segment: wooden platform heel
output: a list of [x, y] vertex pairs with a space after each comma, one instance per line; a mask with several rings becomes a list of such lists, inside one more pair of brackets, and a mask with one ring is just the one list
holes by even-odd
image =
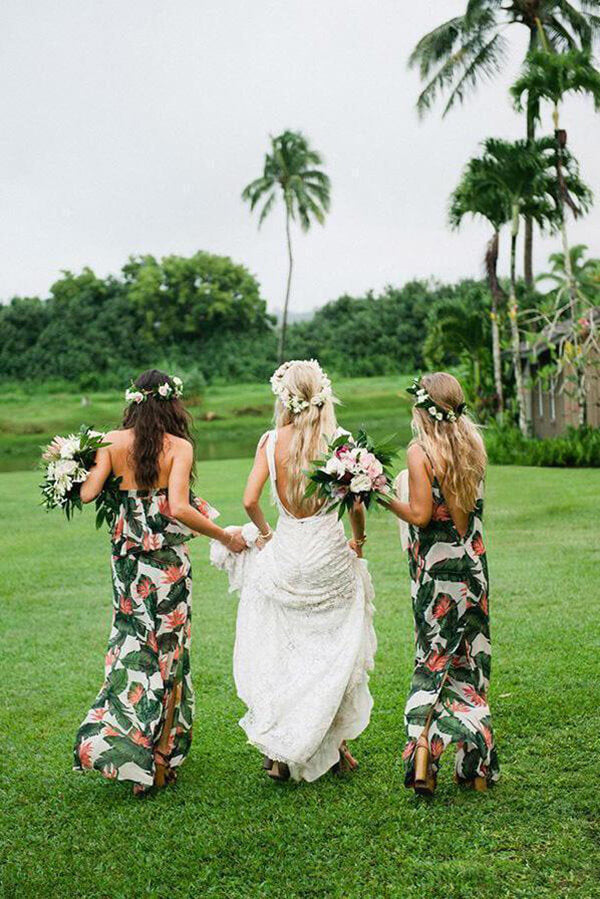
[[155, 769], [154, 786], [158, 788], [162, 788], [176, 781], [176, 772], [170, 768], [168, 763], [169, 753], [169, 740], [174, 720], [175, 710], [181, 702], [182, 688], [182, 683], [180, 681], [175, 683], [170, 695], [159, 741], [155, 749]]

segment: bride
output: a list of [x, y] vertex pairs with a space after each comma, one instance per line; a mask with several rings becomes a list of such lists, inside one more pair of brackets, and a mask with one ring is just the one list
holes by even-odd
[[[308, 463], [320, 455], [338, 432], [330, 382], [316, 361], [291, 361], [281, 366], [270, 379], [276, 398], [275, 414], [276, 428], [261, 437], [244, 496], [244, 507], [259, 533], [254, 549], [230, 560], [243, 567], [234, 656], [234, 674], [238, 693], [248, 710], [240, 722], [250, 742], [264, 754], [264, 767], [272, 778], [314, 781], [329, 770], [354, 769], [357, 765], [345, 742], [358, 736], [368, 725], [373, 702], [367, 685], [377, 643], [372, 624], [373, 587], [361, 550], [366, 538], [364, 508], [358, 504], [350, 516], [353, 539], [347, 544], [342, 523], [317, 498], [304, 499]], [[275, 531], [270, 531], [259, 500], [268, 477], [279, 516]]]

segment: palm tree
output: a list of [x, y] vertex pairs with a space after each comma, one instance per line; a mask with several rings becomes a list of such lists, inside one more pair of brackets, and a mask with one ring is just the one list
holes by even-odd
[[[565, 94], [570, 92], [587, 94], [592, 97], [596, 110], [600, 110], [600, 73], [594, 68], [589, 51], [572, 50], [563, 54], [553, 53], [540, 22], [539, 26], [543, 48], [531, 53], [528, 57], [521, 75], [511, 90], [517, 109], [522, 109], [522, 98], [525, 93], [538, 121], [540, 117], [541, 102], [545, 100], [551, 102], [555, 135], [551, 148], [556, 176], [556, 205], [563, 246], [563, 254], [569, 286], [571, 317], [574, 323], [577, 318], [577, 283], [572, 269], [566, 222], [566, 207], [570, 208], [575, 218], [588, 209], [591, 202], [591, 192], [586, 188], [575, 198], [565, 180], [565, 169], [567, 162], [567, 132], [560, 127], [560, 104]], [[585, 361], [581, 355], [576, 327], [574, 333], [574, 353], [580, 426], [585, 424], [587, 404], [585, 386]]]
[[492, 303], [491, 314], [492, 352], [497, 411], [499, 420], [502, 421], [504, 405], [500, 336], [500, 309], [504, 304], [506, 297], [498, 279], [497, 268], [500, 229], [510, 218], [510, 207], [507, 196], [503, 190], [491, 184], [486, 173], [486, 167], [478, 157], [468, 161], [460, 181], [450, 198], [449, 218], [452, 227], [458, 228], [467, 214], [485, 219], [493, 229], [493, 234], [487, 244], [484, 262]]
[[480, 412], [484, 405], [482, 401], [482, 385], [482, 375], [487, 369], [489, 361], [489, 327], [482, 302], [484, 298], [475, 284], [475, 289], [467, 290], [461, 295], [448, 297], [436, 302], [430, 311], [427, 329], [427, 336], [423, 346], [423, 353], [426, 364], [433, 369], [461, 361], [470, 368], [469, 383], [470, 391], [476, 404], [480, 404]]
[[529, 430], [520, 348], [518, 318], [519, 312], [516, 285], [516, 250], [521, 216], [528, 215], [543, 228], [553, 221], [554, 208], [547, 194], [544, 176], [544, 164], [535, 144], [524, 140], [512, 142], [490, 138], [483, 143], [484, 153], [475, 166], [479, 178], [486, 182], [492, 195], [502, 198], [502, 215], [508, 214], [511, 240], [510, 253], [510, 289], [508, 314], [511, 334], [511, 345], [519, 424], [522, 433], [527, 434]]
[[[565, 0], [466, 0], [465, 13], [448, 20], [421, 38], [410, 56], [409, 66], [418, 66], [421, 78], [426, 84], [417, 101], [417, 108], [421, 115], [429, 111], [441, 93], [447, 95], [443, 116], [482, 81], [491, 78], [503, 69], [508, 56], [509, 44], [506, 35], [507, 26], [519, 25], [527, 29], [529, 37], [528, 46], [529, 53], [540, 45], [539, 21], [551, 47], [558, 51], [581, 48], [590, 50], [596, 37], [600, 34], [600, 0], [580, 0], [579, 5]], [[533, 236], [531, 220], [526, 219], [525, 278], [528, 284], [533, 284], [532, 256]], [[527, 140], [533, 140], [535, 136], [536, 117], [534, 102], [525, 103]]]
[[271, 150], [265, 156], [263, 174], [246, 186], [242, 193], [242, 198], [250, 203], [251, 211], [264, 200], [259, 217], [259, 228], [272, 209], [280, 192], [285, 208], [285, 225], [288, 256], [288, 271], [284, 307], [280, 332], [278, 354], [279, 362], [284, 361], [287, 323], [293, 264], [291, 233], [291, 220], [298, 220], [303, 231], [308, 231], [314, 218], [322, 225], [330, 205], [330, 179], [319, 167], [323, 162], [321, 154], [311, 148], [303, 133], [287, 130], [271, 139]]

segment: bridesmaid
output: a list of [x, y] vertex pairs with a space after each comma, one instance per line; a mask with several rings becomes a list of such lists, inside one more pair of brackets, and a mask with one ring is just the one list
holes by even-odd
[[476, 426], [465, 413], [464, 395], [460, 384], [452, 375], [439, 372], [425, 376], [408, 390], [416, 396], [412, 424], [415, 437], [408, 449], [409, 502], [393, 499], [387, 507], [409, 525], [409, 565], [416, 638], [414, 673], [404, 713], [408, 739], [403, 755], [406, 765], [406, 786], [421, 794], [432, 795], [435, 789], [440, 756], [449, 743], [457, 743], [455, 780], [483, 791], [500, 776], [488, 702], [490, 667], [490, 643], [488, 601], [488, 568], [482, 534], [483, 484], [487, 460], [484, 445]]
[[195, 453], [189, 427], [191, 418], [181, 402], [182, 382], [156, 369], [141, 374], [126, 394], [126, 406], [122, 429], [107, 433], [109, 445], [98, 452], [95, 465], [81, 488], [81, 500], [87, 504], [98, 496], [111, 472], [121, 479], [121, 506], [112, 536], [113, 619], [105, 662], [105, 681], [78, 732], [74, 750], [76, 770], [95, 768], [108, 778], [132, 781], [135, 794], [142, 794], [154, 785], [162, 786], [176, 779], [176, 768], [184, 762], [191, 744], [194, 698], [190, 670], [192, 575], [186, 542], [197, 533], [218, 540], [237, 553], [246, 547], [239, 530], [226, 531], [210, 520], [217, 514], [203, 501], [194, 499], [190, 491]]

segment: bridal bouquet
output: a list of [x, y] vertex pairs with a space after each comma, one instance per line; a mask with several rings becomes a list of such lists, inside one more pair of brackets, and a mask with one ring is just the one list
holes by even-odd
[[[68, 520], [76, 509], [81, 510], [80, 486], [86, 478], [94, 463], [97, 451], [108, 444], [104, 439], [104, 434], [82, 424], [78, 433], [64, 437], [57, 435], [49, 445], [43, 450], [41, 467], [45, 477], [41, 486], [42, 504], [47, 509], [62, 508]], [[120, 479], [111, 475], [96, 501], [96, 526], [100, 527], [105, 520], [110, 528], [115, 520], [119, 505], [119, 487]]]
[[362, 428], [354, 439], [347, 431], [343, 433], [330, 443], [325, 454], [311, 463], [311, 468], [307, 474], [309, 482], [305, 495], [308, 498], [316, 493], [321, 498], [328, 501], [330, 510], [337, 508], [339, 518], [359, 500], [368, 508], [373, 500], [384, 499], [392, 492], [392, 475], [390, 468], [392, 460], [397, 453], [390, 439], [376, 445]]

